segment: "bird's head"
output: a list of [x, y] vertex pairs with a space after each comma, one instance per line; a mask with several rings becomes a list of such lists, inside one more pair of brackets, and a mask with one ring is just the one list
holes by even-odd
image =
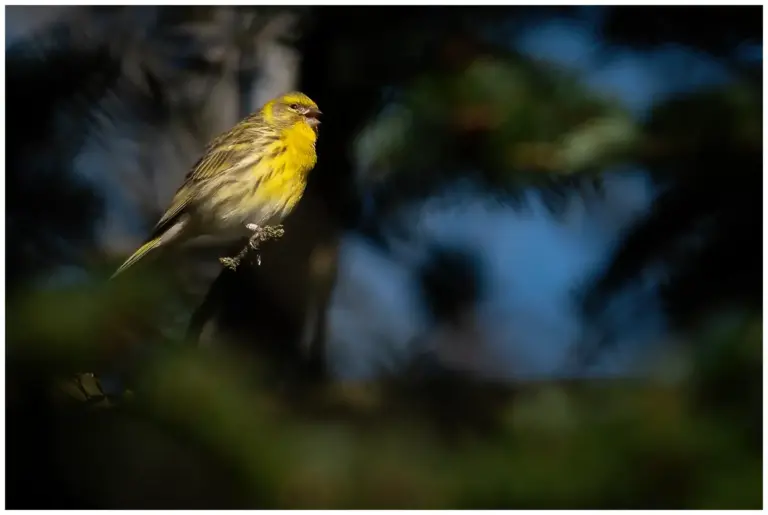
[[319, 124], [320, 124], [319, 117], [322, 114], [316, 103], [303, 93], [297, 92], [293, 92], [281, 96], [266, 103], [262, 109], [262, 113], [267, 122], [282, 126], [289, 126], [299, 123], [305, 123], [316, 131]]

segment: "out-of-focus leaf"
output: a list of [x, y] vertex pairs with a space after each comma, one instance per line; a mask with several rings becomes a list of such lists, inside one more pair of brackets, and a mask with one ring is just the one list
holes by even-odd
[[564, 171], [576, 171], [603, 165], [607, 160], [628, 152], [633, 149], [640, 139], [637, 127], [629, 118], [621, 117], [592, 119], [576, 130], [565, 135], [562, 141], [560, 162]]

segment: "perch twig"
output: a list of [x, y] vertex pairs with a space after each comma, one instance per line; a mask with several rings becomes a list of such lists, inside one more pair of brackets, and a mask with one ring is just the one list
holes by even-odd
[[257, 252], [257, 264], [261, 265], [261, 257], [258, 251], [261, 244], [272, 239], [278, 239], [284, 235], [284, 229], [282, 225], [270, 226], [257, 226], [252, 224], [248, 226], [253, 232], [248, 242], [236, 256], [232, 257], [224, 257], [220, 258], [220, 262], [226, 267], [234, 271], [249, 252], [249, 250], [253, 250]]

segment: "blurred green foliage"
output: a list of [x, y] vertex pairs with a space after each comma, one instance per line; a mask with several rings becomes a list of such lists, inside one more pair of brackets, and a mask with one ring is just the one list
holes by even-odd
[[[682, 376], [645, 381], [609, 380], [501, 386], [458, 379], [461, 389], [477, 396], [424, 396], [424, 383], [315, 385], [310, 390], [269, 390], [259, 380], [264, 362], [247, 362], [234, 355], [164, 344], [160, 339], [151, 341], [157, 350], [134, 362], [132, 396], [119, 399], [106, 411], [79, 404], [64, 411], [68, 425], [41, 429], [76, 436], [58, 438], [57, 454], [79, 478], [90, 486], [75, 502], [104, 508], [164, 506], [171, 498], [177, 507], [206, 491], [214, 505], [272, 508], [758, 508], [761, 504], [761, 321], [743, 317], [722, 318], [685, 351], [692, 368]], [[104, 363], [105, 353], [115, 360], [115, 335], [153, 325], [149, 301], [162, 298], [162, 288], [132, 287], [47, 293], [10, 308], [9, 353], [15, 371], [42, 378], [47, 385], [62, 363]], [[152, 471], [166, 470], [175, 445], [199, 467], [204, 487], [193, 495], [185, 492], [191, 478], [182, 474], [172, 482]], [[138, 470], [126, 463], [125, 450], [106, 456], [104, 448], [130, 449], [129, 455], [144, 465]], [[144, 482], [166, 482], [168, 491], [142, 492]], [[489, 396], [490, 387], [503, 392], [496, 403], [477, 403], [476, 398]], [[23, 392], [9, 398], [12, 409], [27, 398]], [[96, 463], [107, 459], [109, 468], [100, 473]], [[26, 355], [23, 367], [12, 358]], [[23, 418], [11, 422], [12, 428], [25, 422]]]
[[620, 101], [587, 86], [584, 75], [553, 64], [535, 61], [499, 46], [480, 45], [471, 35], [463, 34], [437, 44], [441, 65], [417, 73], [394, 88], [398, 92], [382, 103], [380, 111], [367, 122], [354, 141], [359, 186], [363, 189], [385, 185], [405, 198], [411, 191], [427, 191], [455, 174], [474, 174], [498, 187], [540, 184], [549, 186], [563, 179], [588, 175], [596, 177], [609, 166], [628, 163], [648, 165], [652, 171], [676, 175], [694, 166], [691, 158], [701, 152], [751, 152], [760, 147], [762, 135], [762, 104], [760, 79], [748, 73], [736, 74], [728, 84], [708, 87], [692, 92], [682, 92], [656, 102], [645, 121], [632, 114]]
[[372, 121], [357, 138], [357, 153], [369, 173], [380, 178], [389, 174], [426, 173], [430, 170], [451, 170], [463, 166], [470, 170], [476, 167], [489, 171], [496, 180], [508, 183], [552, 173], [568, 174], [602, 167], [628, 152], [639, 138], [638, 129], [627, 111], [619, 104], [589, 91], [575, 74], [535, 63], [510, 53], [506, 55], [481, 55], [456, 69], [423, 73], [404, 88], [403, 98]]

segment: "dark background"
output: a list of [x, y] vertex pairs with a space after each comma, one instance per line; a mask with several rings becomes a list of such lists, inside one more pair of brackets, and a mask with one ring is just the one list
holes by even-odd
[[[6, 334], [7, 506], [13, 508], [750, 508], [761, 507], [762, 396], [761, 311], [762, 15], [760, 7], [220, 7], [13, 7], [6, 9]], [[312, 97], [325, 113], [318, 143], [319, 160], [299, 209], [286, 221], [286, 236], [262, 249], [262, 263], [226, 272], [205, 252], [166, 256], [110, 283], [106, 278], [145, 236], [207, 141], [269, 98], [295, 88]], [[641, 342], [628, 363], [612, 369], [605, 356]]]

